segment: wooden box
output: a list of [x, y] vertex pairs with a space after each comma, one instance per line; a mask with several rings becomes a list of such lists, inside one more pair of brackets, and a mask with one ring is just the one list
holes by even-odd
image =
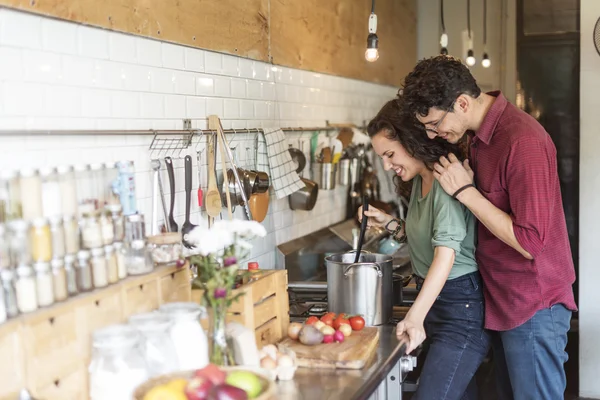
[[[289, 302], [287, 288], [287, 270], [266, 270], [253, 273], [251, 281], [234, 290], [232, 294], [245, 293], [228, 309], [227, 322], [237, 322], [255, 331], [257, 346], [260, 348], [267, 344], [276, 343], [286, 335], [289, 323]], [[192, 292], [192, 301], [202, 304], [203, 291], [195, 289]], [[208, 329], [209, 321], [203, 320], [204, 329]]]

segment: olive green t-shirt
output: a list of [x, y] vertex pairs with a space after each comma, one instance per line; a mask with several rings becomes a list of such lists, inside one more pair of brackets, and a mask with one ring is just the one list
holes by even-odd
[[418, 174], [413, 180], [413, 187], [406, 220], [406, 231], [409, 250], [413, 270], [418, 276], [425, 278], [433, 260], [435, 247], [442, 246], [455, 250], [455, 260], [448, 279], [453, 279], [472, 272], [478, 269], [475, 257], [476, 223], [474, 216], [466, 207], [445, 192], [436, 179], [427, 196], [421, 197], [421, 178]]

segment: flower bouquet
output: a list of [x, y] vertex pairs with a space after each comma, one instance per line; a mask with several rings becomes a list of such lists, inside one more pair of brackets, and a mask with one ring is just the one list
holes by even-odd
[[194, 228], [187, 236], [187, 240], [194, 244], [198, 254], [190, 257], [190, 264], [197, 269], [197, 275], [192, 282], [192, 288], [203, 289], [203, 302], [208, 308], [211, 314], [210, 338], [212, 343], [210, 362], [217, 365], [234, 365], [233, 358], [227, 344], [225, 333], [225, 319], [227, 308], [243, 294], [231, 295], [239, 275], [238, 270], [238, 261], [248, 257], [252, 248], [251, 239], [266, 236], [266, 230], [260, 223], [253, 221], [232, 220], [228, 221], [216, 221], [212, 228], [198, 227]]

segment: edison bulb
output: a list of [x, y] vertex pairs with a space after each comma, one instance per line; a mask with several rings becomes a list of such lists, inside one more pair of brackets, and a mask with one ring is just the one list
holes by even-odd
[[482, 67], [487, 68], [489, 68], [491, 65], [491, 61], [486, 53], [483, 54], [482, 63]]
[[378, 49], [376, 48], [368, 48], [365, 53], [365, 59], [370, 62], [372, 62], [376, 61], [379, 57]]
[[468, 51], [466, 60], [466, 64], [471, 67], [475, 65], [476, 64], [476, 60], [472, 49], [471, 49], [469, 50]]

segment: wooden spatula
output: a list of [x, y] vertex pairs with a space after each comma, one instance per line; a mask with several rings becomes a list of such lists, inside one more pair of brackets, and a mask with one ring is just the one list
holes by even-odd
[[217, 185], [217, 181], [215, 171], [215, 156], [214, 137], [209, 135], [208, 140], [208, 150], [207, 154], [208, 160], [208, 189], [205, 198], [206, 213], [212, 218], [219, 216], [222, 208], [221, 197]]

